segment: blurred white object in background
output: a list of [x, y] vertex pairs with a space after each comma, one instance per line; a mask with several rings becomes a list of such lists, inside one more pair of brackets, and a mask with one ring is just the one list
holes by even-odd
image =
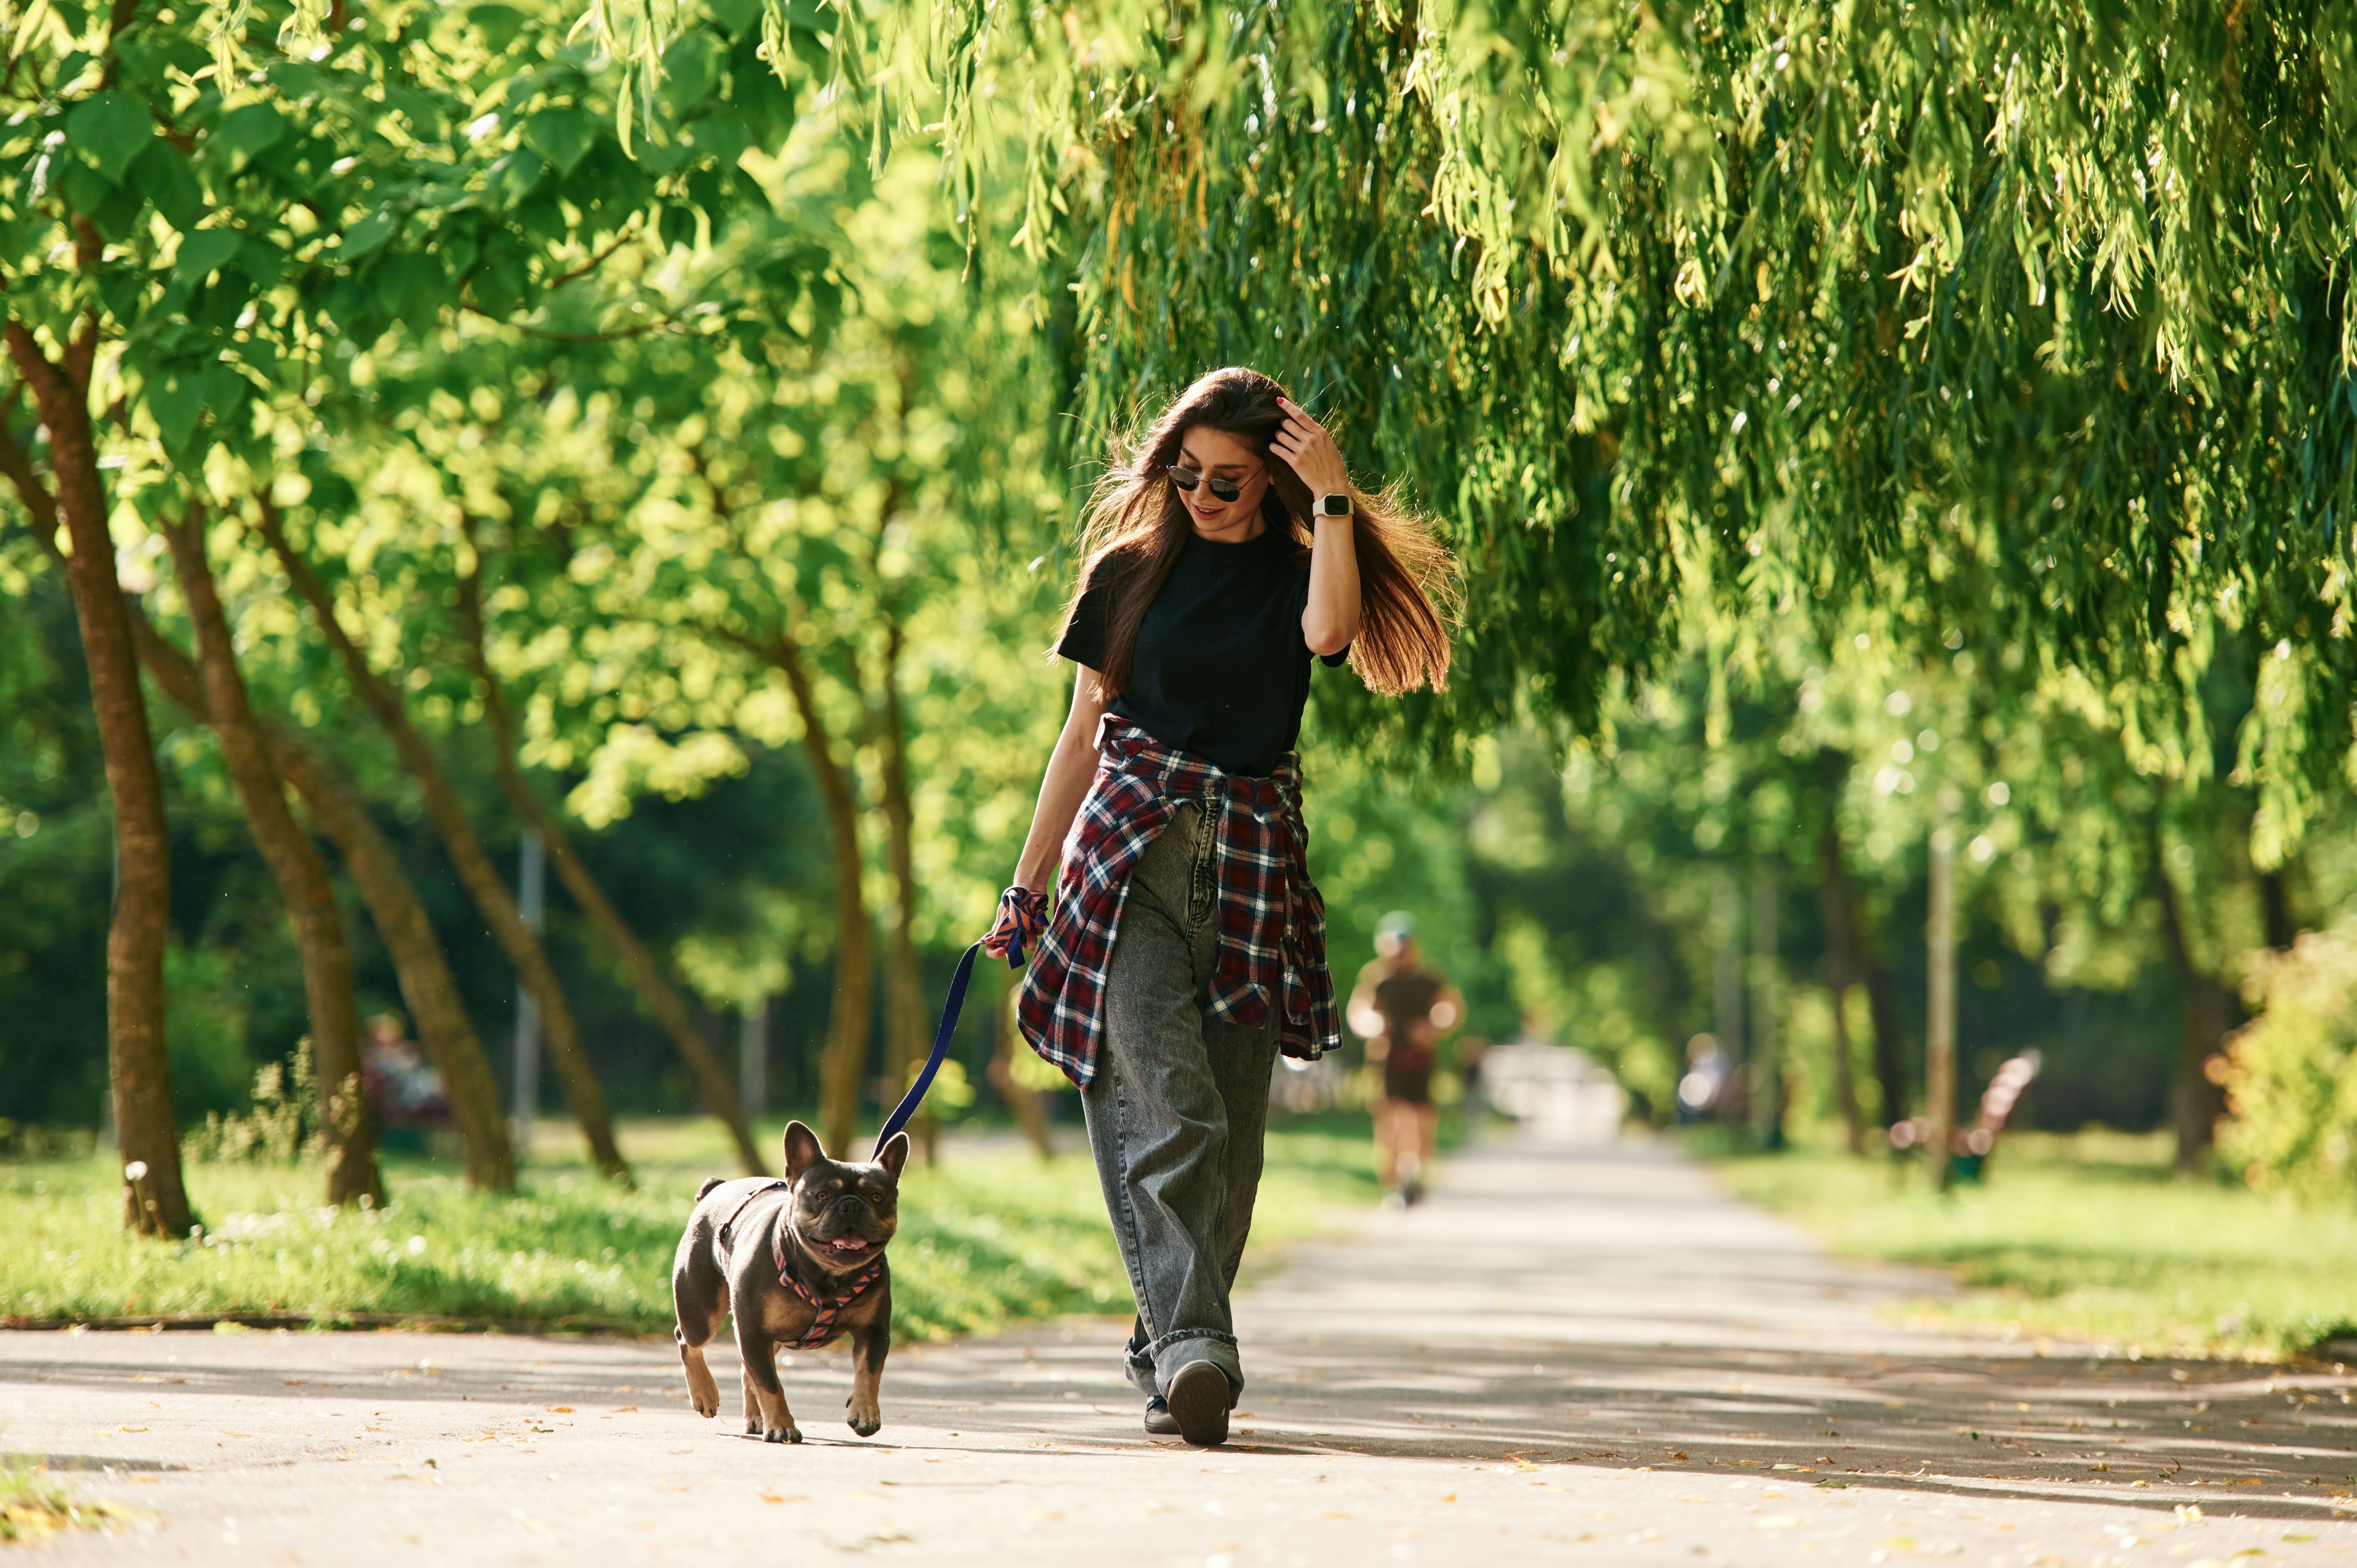
[[1329, 1055], [1311, 1062], [1280, 1055], [1272, 1074], [1272, 1100], [1279, 1108], [1297, 1113], [1311, 1113], [1331, 1109], [1337, 1102], [1344, 1077], [1340, 1056]]
[[1519, 1041], [1491, 1047], [1482, 1058], [1480, 1080], [1487, 1101], [1493, 1110], [1520, 1122], [1527, 1133], [1553, 1144], [1598, 1144], [1615, 1142], [1627, 1110], [1627, 1096], [1611, 1073], [1577, 1048], [1537, 1042]]

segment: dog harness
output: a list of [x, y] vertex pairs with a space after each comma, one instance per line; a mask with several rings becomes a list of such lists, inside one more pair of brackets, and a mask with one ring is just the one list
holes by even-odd
[[[782, 1346], [789, 1350], [818, 1347], [833, 1335], [839, 1315], [883, 1274], [886, 1261], [881, 1257], [851, 1279], [841, 1294], [823, 1297], [804, 1285], [790, 1273], [783, 1241], [790, 1228], [781, 1213], [772, 1231], [772, 1258], [780, 1283], [817, 1312], [810, 1327], [798, 1338]], [[717, 1228], [717, 1237], [725, 1251], [729, 1244], [731, 1226], [754, 1198], [791, 1185], [788, 1180], [773, 1179], [749, 1190]]]

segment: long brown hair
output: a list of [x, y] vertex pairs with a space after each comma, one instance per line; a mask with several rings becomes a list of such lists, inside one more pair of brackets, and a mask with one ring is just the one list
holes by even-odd
[[[1114, 450], [1084, 514], [1082, 534], [1082, 569], [1063, 621], [1068, 630], [1082, 594], [1102, 584], [1109, 590], [1099, 689], [1109, 701], [1127, 684], [1138, 629], [1193, 527], [1168, 474], [1189, 428], [1206, 427], [1235, 436], [1262, 454], [1272, 480], [1260, 503], [1265, 525], [1292, 541], [1298, 559], [1307, 561], [1312, 541], [1309, 489], [1268, 445], [1285, 420], [1282, 386], [1256, 371], [1232, 367], [1211, 371], [1185, 390], [1155, 420]], [[1456, 560], [1426, 521], [1407, 508], [1394, 488], [1370, 493], [1352, 483], [1353, 536], [1361, 592], [1361, 627], [1348, 660], [1370, 689], [1392, 696], [1426, 685], [1444, 691], [1452, 653], [1448, 622], [1457, 604]]]

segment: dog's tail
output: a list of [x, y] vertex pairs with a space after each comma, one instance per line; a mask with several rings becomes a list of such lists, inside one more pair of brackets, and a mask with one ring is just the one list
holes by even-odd
[[712, 1191], [724, 1184], [724, 1178], [714, 1177], [706, 1179], [699, 1187], [696, 1196], [699, 1201], [709, 1195]]

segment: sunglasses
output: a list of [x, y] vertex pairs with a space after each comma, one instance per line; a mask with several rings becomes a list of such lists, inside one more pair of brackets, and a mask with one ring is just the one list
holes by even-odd
[[1166, 469], [1169, 480], [1182, 490], [1190, 494], [1201, 484], [1207, 485], [1213, 497], [1223, 501], [1234, 501], [1240, 497], [1242, 486], [1238, 482], [1213, 477], [1208, 478], [1198, 470], [1174, 465]]

